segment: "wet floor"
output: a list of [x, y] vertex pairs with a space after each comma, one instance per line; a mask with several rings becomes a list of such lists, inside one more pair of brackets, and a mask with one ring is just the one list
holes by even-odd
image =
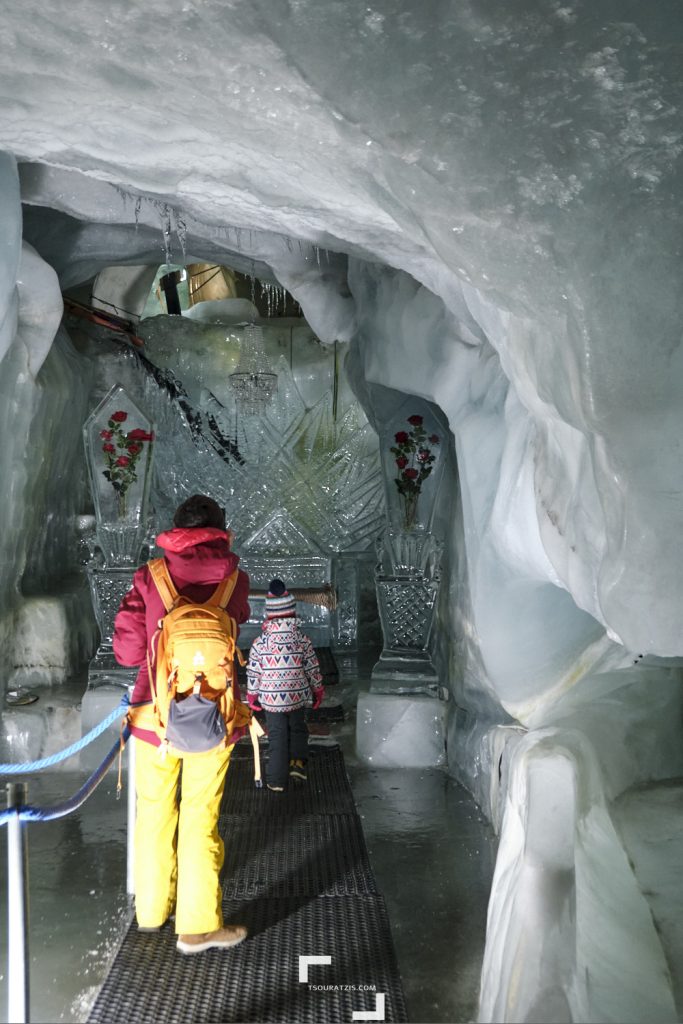
[[[29, 904], [30, 1017], [33, 1022], [83, 1021], [129, 919], [130, 911], [125, 891], [126, 851], [126, 800], [115, 800], [115, 775], [110, 773], [81, 810], [58, 821], [26, 825], [29, 856], [28, 880]], [[29, 805], [50, 807], [75, 793], [86, 776], [68, 771], [29, 777]], [[0, 1018], [7, 1020], [7, 890], [6, 833], [3, 829], [0, 866]]]
[[[462, 1022], [476, 1020], [479, 975], [484, 945], [487, 900], [493, 869], [495, 839], [470, 796], [440, 769], [374, 769], [357, 762], [354, 749], [355, 697], [368, 684], [362, 667], [348, 660], [340, 686], [330, 690], [330, 696], [341, 700], [347, 714], [344, 722], [330, 727], [328, 740], [342, 745], [375, 876], [387, 905], [411, 1022]], [[84, 1021], [132, 913], [125, 892], [126, 799], [115, 801], [115, 775], [111, 772], [86, 805], [72, 816], [53, 823], [29, 824], [31, 1016], [33, 1022]], [[67, 771], [29, 778], [30, 804], [54, 804], [75, 792], [84, 777]], [[3, 842], [0, 871], [0, 1020], [6, 1003], [6, 859]]]

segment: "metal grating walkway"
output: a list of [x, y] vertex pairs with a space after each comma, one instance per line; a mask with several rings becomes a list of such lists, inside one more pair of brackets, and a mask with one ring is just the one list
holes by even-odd
[[[227, 780], [220, 825], [226, 846], [223, 891], [225, 921], [247, 924], [249, 939], [232, 950], [213, 950], [187, 957], [176, 951], [173, 927], [167, 924], [158, 934], [139, 933], [134, 922], [128, 930], [88, 1019], [93, 1024], [202, 1024], [212, 1022], [296, 1022], [316, 1024], [362, 1020], [406, 1021], [406, 1009], [386, 911], [371, 870], [361, 826], [339, 747], [310, 746], [309, 782], [292, 786], [285, 795], [254, 789], [250, 746], [241, 742], [235, 749]], [[310, 965], [308, 983], [299, 981], [300, 957], [329, 956], [332, 963]]]

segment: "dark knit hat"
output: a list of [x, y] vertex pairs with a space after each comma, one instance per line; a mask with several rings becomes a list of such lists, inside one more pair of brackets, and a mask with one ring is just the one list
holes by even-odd
[[266, 610], [266, 618], [271, 619], [292, 617], [296, 617], [296, 602], [293, 596], [288, 592], [284, 583], [278, 578], [271, 580], [265, 602]]

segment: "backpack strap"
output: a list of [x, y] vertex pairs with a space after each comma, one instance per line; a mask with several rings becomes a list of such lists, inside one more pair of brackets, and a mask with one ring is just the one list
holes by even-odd
[[226, 609], [236, 586], [238, 577], [238, 569], [235, 569], [232, 574], [220, 583], [210, 598], [206, 603], [215, 606]]
[[166, 561], [163, 557], [151, 560], [147, 564], [165, 608], [167, 613], [172, 609], [179, 597], [178, 592], [173, 582], [167, 567]]

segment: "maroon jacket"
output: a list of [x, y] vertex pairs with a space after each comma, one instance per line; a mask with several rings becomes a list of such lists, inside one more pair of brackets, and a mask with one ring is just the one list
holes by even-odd
[[[171, 577], [179, 593], [199, 603], [209, 599], [219, 583], [233, 572], [239, 561], [239, 557], [230, 551], [229, 536], [225, 531], [210, 527], [175, 528], [159, 535], [157, 545], [163, 549]], [[167, 613], [148, 567], [144, 565], [135, 572], [132, 586], [122, 601], [115, 620], [113, 647], [116, 660], [124, 666], [140, 666], [130, 704], [143, 704], [152, 700], [147, 667], [147, 653], [160, 619]], [[237, 583], [226, 609], [239, 625], [249, 619], [250, 609], [248, 602], [249, 576], [239, 569]], [[156, 745], [160, 742], [155, 733], [133, 727], [133, 734]], [[154, 652], [150, 652], [154, 668]]]

